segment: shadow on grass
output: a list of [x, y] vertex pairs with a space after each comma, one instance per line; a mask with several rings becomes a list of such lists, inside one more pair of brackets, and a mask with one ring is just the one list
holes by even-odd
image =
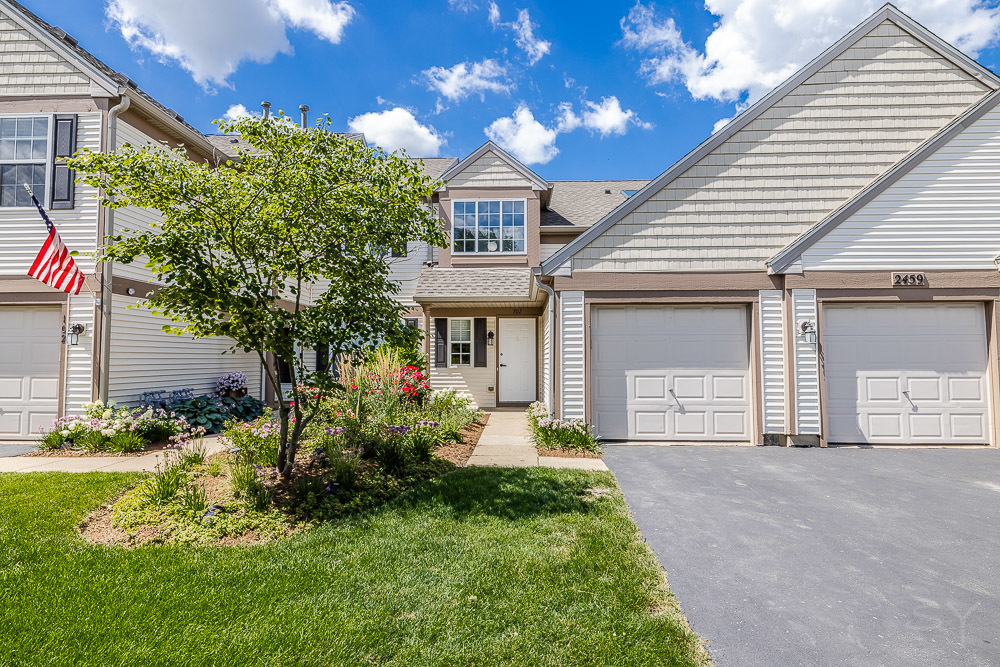
[[[562, 514], [584, 514], [594, 510], [593, 496], [586, 490], [594, 484], [594, 473], [579, 471], [559, 471], [542, 468], [488, 468], [473, 467], [458, 469], [451, 473], [423, 485], [401, 499], [400, 508], [406, 510], [436, 506], [456, 519], [487, 516], [510, 520], [527, 519]], [[612, 484], [609, 480], [601, 484]]]

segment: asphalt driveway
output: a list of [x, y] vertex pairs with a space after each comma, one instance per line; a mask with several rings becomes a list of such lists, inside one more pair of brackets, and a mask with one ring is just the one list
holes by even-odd
[[694, 630], [706, 639], [717, 666], [783, 665], [1000, 665], [1000, 450], [902, 450], [608, 446], [604, 458], [617, 477], [641, 531], [667, 571], [670, 584]]

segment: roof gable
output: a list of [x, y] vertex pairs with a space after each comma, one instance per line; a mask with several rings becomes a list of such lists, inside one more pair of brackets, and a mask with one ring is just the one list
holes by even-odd
[[[923, 141], [1000, 84], [991, 72], [944, 42], [888, 4], [826, 50], [803, 69], [720, 130], [543, 264], [542, 271], [549, 274], [572, 258], [574, 269], [590, 270], [759, 269], [771, 254], [892, 166]], [[746, 239], [752, 238], [763, 246], [748, 251]], [[654, 251], [654, 237], [662, 238], [663, 252]]]
[[[974, 239], [980, 266], [963, 268], [992, 268], [993, 258], [1000, 250], [1000, 228], [992, 223], [1000, 218], [1000, 206], [994, 205], [997, 182], [994, 147], [1000, 138], [1000, 90], [996, 90], [956, 119], [853, 198], [800, 236], [768, 260], [769, 273], [798, 272], [798, 264], [810, 250], [843, 224], [856, 218], [863, 218], [833, 241], [825, 243], [824, 255], [837, 246], [851, 245], [851, 257], [832, 262], [830, 268], [858, 268], [845, 263], [867, 255], [869, 265], [887, 259], [895, 269], [906, 269], [900, 258], [924, 253], [900, 249], [901, 241], [914, 235], [922, 238], [922, 251], [932, 250], [938, 261], [953, 261], [939, 257], [954, 251], [953, 243], [946, 243], [939, 231], [927, 236], [932, 228], [968, 233], [969, 218], [975, 219], [978, 237]], [[941, 207], [949, 205], [955, 209], [951, 214]], [[900, 213], [904, 206], [908, 209], [904, 221]], [[868, 238], [874, 234], [880, 237], [878, 241]], [[922, 261], [921, 266], [928, 266], [930, 259]], [[880, 261], [874, 260], [873, 251], [877, 252]], [[946, 268], [961, 268], [950, 263]], [[900, 218], [898, 224], [888, 219]], [[929, 164], [935, 157], [938, 163]]]
[[465, 187], [528, 186], [538, 190], [549, 190], [550, 184], [491, 141], [487, 141], [474, 152], [444, 172], [440, 178], [451, 187]]

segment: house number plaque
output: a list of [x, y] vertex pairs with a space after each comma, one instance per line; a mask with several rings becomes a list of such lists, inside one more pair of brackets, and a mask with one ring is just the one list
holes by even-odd
[[925, 274], [922, 272], [893, 272], [891, 275], [891, 283], [893, 287], [926, 287], [928, 284]]

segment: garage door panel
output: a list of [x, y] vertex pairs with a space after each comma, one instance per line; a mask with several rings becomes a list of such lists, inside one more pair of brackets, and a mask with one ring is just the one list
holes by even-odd
[[893, 304], [847, 305], [826, 305], [823, 310], [824, 361], [827, 384], [827, 410], [828, 440], [835, 443], [908, 444], [984, 444], [988, 442], [989, 405], [986, 379], [987, 357], [984, 310], [981, 304]]
[[38, 436], [40, 427], [49, 427], [58, 412], [60, 362], [63, 351], [61, 338], [62, 318], [62, 307], [2, 306], [0, 310], [0, 407], [4, 413], [0, 417], [0, 439], [22, 439]]
[[[599, 433], [607, 439], [685, 440], [749, 440], [749, 350], [745, 307], [701, 307], [679, 306], [637, 307], [607, 309], [603, 306], [592, 308], [591, 340], [593, 352], [591, 370], [595, 385], [591, 408]], [[624, 396], [607, 388], [617, 377], [627, 389]]]

